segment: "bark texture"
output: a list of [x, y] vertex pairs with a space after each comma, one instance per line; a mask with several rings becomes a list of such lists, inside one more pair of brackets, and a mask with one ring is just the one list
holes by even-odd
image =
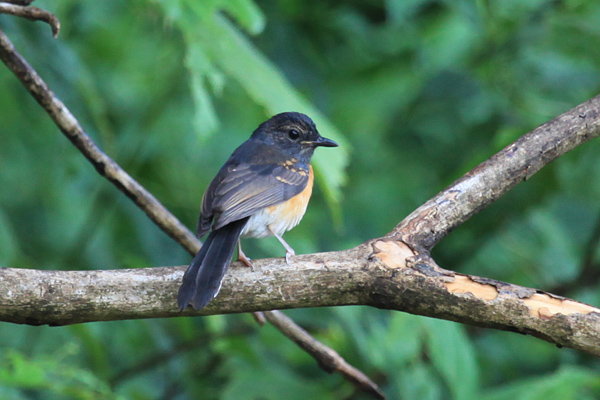
[[221, 293], [210, 305], [200, 311], [189, 308], [180, 313], [174, 297], [186, 266], [102, 271], [49, 271], [0, 268], [0, 320], [9, 322], [38, 325], [61, 325], [95, 321], [221, 314], [305, 307], [364, 305], [445, 319], [478, 326], [529, 334], [552, 343], [600, 356], [600, 309], [534, 289], [474, 276], [460, 274], [442, 269], [428, 256], [417, 255], [403, 243], [388, 239], [380, 239], [360, 245], [352, 250], [297, 256], [293, 265], [287, 265], [283, 259], [254, 260], [255, 272], [235, 262], [224, 280]]
[[[475, 168], [413, 212], [385, 237], [374, 239], [349, 250], [294, 257], [294, 265], [288, 265], [281, 259], [254, 260], [256, 271], [234, 266], [226, 276], [220, 296], [205, 309], [178, 311], [175, 298], [185, 267], [173, 267], [100, 271], [47, 271], [0, 268], [0, 320], [14, 323], [60, 325], [97, 321], [232, 313], [303, 307], [351, 305], [366, 305], [532, 335], [552, 343], [600, 356], [600, 312], [598, 308], [537, 290], [479, 277], [460, 274], [440, 268], [430, 256], [429, 251], [451, 231], [556, 158], [600, 134], [600, 97], [597, 96], [530, 132]], [[0, 59], [9, 67], [52, 118], [60, 129], [102, 174], [134, 201], [155, 223], [192, 253], [198, 250], [199, 243], [188, 230], [151, 195], [94, 144], [62, 102], [56, 98], [39, 76], [16, 51], [6, 36], [0, 30]], [[285, 328], [286, 319], [272, 312], [267, 319], [274, 320], [300, 344], [303, 332]], [[318, 362], [333, 368], [324, 358]]]

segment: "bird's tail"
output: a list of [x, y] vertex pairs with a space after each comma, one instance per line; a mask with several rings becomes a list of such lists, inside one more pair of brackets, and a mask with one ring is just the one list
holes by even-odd
[[216, 297], [221, 287], [223, 278], [229, 266], [234, 249], [248, 218], [233, 222], [210, 233], [200, 250], [196, 255], [185, 273], [178, 294], [177, 301], [181, 311], [191, 302], [194, 309], [199, 310], [205, 306]]

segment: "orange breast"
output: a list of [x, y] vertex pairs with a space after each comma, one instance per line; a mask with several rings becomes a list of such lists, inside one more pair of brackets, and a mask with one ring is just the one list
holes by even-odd
[[312, 166], [309, 166], [309, 178], [306, 186], [302, 192], [288, 200], [280, 204], [263, 209], [252, 216], [242, 232], [242, 236], [258, 238], [272, 236], [271, 231], [281, 236], [287, 231], [295, 227], [301, 220], [307, 208], [308, 203], [312, 193], [314, 178]]
[[311, 165], [309, 165], [309, 178], [305, 189], [297, 195], [285, 202], [271, 207], [267, 207], [266, 211], [271, 214], [279, 214], [285, 218], [294, 219], [298, 215], [302, 217], [305, 212], [312, 193], [314, 178], [313, 170]]

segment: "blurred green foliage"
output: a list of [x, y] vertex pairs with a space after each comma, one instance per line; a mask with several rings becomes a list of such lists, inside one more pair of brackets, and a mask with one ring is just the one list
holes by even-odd
[[[386, 233], [409, 212], [457, 178], [524, 133], [600, 92], [600, 2], [580, 0], [493, 1], [394, 0], [380, 1], [158, 1], [35, 2], [55, 13], [64, 27], [58, 40], [52, 39], [48, 26], [1, 15], [0, 26], [76, 116], [95, 141], [191, 228], [195, 225], [202, 192], [226, 158], [270, 114], [291, 109], [311, 114], [323, 134], [342, 142], [342, 147], [315, 155], [319, 185], [303, 223], [285, 237], [300, 253], [344, 249]], [[310, 357], [270, 326], [260, 328], [246, 315], [98, 323], [56, 328], [0, 324], [0, 399], [366, 399], [339, 376], [325, 374]], [[100, 269], [188, 264], [189, 256], [157, 228], [112, 185], [104, 181], [63, 136], [5, 67], [0, 66], [0, 267], [59, 269]], [[600, 397], [599, 361], [594, 358], [528, 337], [363, 307], [288, 311], [295, 320], [374, 379], [391, 399], [592, 399]], [[434, 257], [446, 268], [540, 288], [600, 305], [598, 239], [600, 184], [599, 143], [594, 140], [553, 163], [455, 231], [434, 250]], [[254, 257], [282, 255], [276, 240], [247, 241], [248, 253]]]

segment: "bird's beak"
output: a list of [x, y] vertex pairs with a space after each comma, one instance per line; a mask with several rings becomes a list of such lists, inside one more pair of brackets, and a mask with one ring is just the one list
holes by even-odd
[[334, 141], [330, 139], [319, 136], [318, 140], [312, 141], [303, 141], [302, 144], [309, 144], [315, 147], [321, 146], [324, 147], [338, 147], [338, 144]]

